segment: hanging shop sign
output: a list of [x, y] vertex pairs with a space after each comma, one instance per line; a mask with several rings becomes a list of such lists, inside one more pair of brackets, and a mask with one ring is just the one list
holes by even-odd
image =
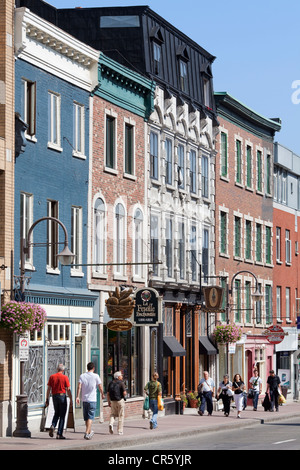
[[203, 310], [214, 312], [218, 311], [218, 312], [222, 311], [221, 307], [222, 305], [224, 292], [224, 288], [223, 288], [219, 286], [210, 286], [206, 287], [203, 287], [204, 296], [205, 300], [205, 309]]
[[133, 325], [131, 322], [125, 319], [116, 319], [108, 322], [106, 325], [107, 328], [113, 331], [121, 332], [130, 330], [131, 328], [132, 330]]
[[282, 327], [275, 325], [273, 325], [266, 329], [264, 333], [268, 342], [272, 344], [277, 344], [281, 343], [284, 339], [284, 338], [288, 333], [284, 331]]
[[155, 289], [146, 287], [148, 288], [142, 288], [137, 290], [135, 294], [134, 320], [136, 326], [153, 326], [157, 325], [160, 320], [161, 316], [161, 305], [158, 292]]

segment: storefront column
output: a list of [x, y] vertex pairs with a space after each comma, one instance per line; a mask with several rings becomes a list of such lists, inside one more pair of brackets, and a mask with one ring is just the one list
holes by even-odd
[[194, 372], [194, 381], [193, 386], [194, 390], [196, 390], [200, 380], [199, 375], [199, 320], [200, 306], [196, 306], [194, 307], [193, 318], [193, 340], [194, 358], [194, 362], [193, 366]]
[[[180, 386], [180, 357], [176, 356], [178, 357], [175, 357], [175, 377], [174, 398], [176, 399], [180, 399], [180, 391], [181, 393]], [[182, 303], [178, 303], [176, 304], [175, 305], [174, 320], [175, 326], [175, 336], [179, 343], [180, 343], [180, 336], [181, 332], [180, 329], [181, 325], [180, 318]]]

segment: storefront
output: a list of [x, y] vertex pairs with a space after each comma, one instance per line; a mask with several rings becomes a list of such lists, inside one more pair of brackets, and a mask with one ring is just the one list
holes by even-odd
[[275, 345], [276, 359], [276, 373], [280, 378], [283, 391], [287, 398], [292, 400], [298, 398], [299, 391], [298, 386], [298, 364], [297, 360], [298, 342], [298, 333], [296, 327], [282, 327], [285, 333], [285, 337], [281, 343]]

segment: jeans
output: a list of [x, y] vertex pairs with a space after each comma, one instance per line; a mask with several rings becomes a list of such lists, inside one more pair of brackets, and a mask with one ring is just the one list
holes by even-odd
[[158, 408], [158, 403], [157, 399], [150, 399], [150, 409], [153, 413], [151, 420], [150, 420], [153, 424], [153, 428], [154, 430], [157, 426]]
[[210, 414], [212, 414], [213, 410], [212, 393], [211, 391], [206, 391], [208, 392], [202, 392], [201, 395], [201, 401], [200, 410], [203, 414], [205, 410], [205, 404], [207, 407], [207, 412]]
[[279, 406], [278, 402], [279, 394], [277, 389], [275, 390], [270, 390], [270, 396], [271, 406], [271, 410], [274, 410], [274, 405], [275, 407], [275, 409], [278, 410], [278, 406]]
[[66, 395], [53, 395], [53, 404], [55, 413], [53, 417], [52, 424], [54, 428], [56, 427], [58, 420], [59, 422], [57, 434], [59, 435], [63, 435], [65, 417], [67, 409], [67, 399]]
[[259, 392], [260, 391], [254, 391], [253, 400], [253, 408], [256, 409], [257, 409], [258, 404]]

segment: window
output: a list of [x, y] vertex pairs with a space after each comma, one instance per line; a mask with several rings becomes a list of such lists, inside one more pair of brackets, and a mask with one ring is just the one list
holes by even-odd
[[256, 174], [257, 178], [257, 191], [262, 192], [262, 156], [262, 152], [258, 150], [257, 153], [257, 170]]
[[[75, 256], [74, 265], [79, 264], [78, 265], [82, 264], [82, 208], [80, 207], [72, 206], [71, 223], [71, 251]], [[72, 271], [82, 272], [82, 266], [73, 266]]]
[[291, 247], [290, 232], [289, 230], [285, 230], [285, 243], [286, 259], [286, 263], [290, 264], [291, 262]]
[[[57, 258], [59, 237], [58, 238], [59, 225], [56, 221], [48, 220], [47, 233], [47, 268], [50, 269], [54, 269], [54, 270], [58, 268], [58, 262]], [[47, 209], [48, 217], [53, 217], [58, 219], [58, 211], [59, 205], [58, 201], [52, 200], [47, 200]]]
[[251, 283], [250, 281], [246, 281], [245, 284], [245, 300], [246, 316], [245, 321], [246, 319], [246, 323], [251, 323], [251, 311], [252, 313], [251, 306]]
[[85, 124], [85, 119], [84, 106], [74, 102], [73, 107], [73, 153], [83, 155], [85, 154], [85, 136], [84, 132]]
[[173, 276], [173, 224], [172, 219], [168, 217], [167, 219], [166, 217], [166, 246], [165, 250], [167, 271], [168, 278]]
[[192, 281], [196, 281], [198, 280], [197, 275], [197, 230], [196, 225], [192, 225], [191, 228], [190, 242], [191, 262], [191, 267], [190, 265], [191, 271]]
[[257, 263], [262, 261], [262, 225], [260, 224], [256, 224], [256, 251], [255, 249], [256, 254], [255, 255]]
[[184, 146], [182, 145], [178, 145], [178, 185], [180, 189], [184, 189], [185, 185], [185, 157]]
[[236, 279], [234, 283], [235, 293], [234, 309], [235, 313], [234, 315], [235, 317], [235, 322], [240, 323], [241, 321], [241, 281], [238, 279]]
[[237, 140], [236, 141], [236, 182], [240, 184], [242, 183], [242, 164], [241, 145], [241, 141]]
[[271, 264], [272, 262], [272, 246], [271, 233], [272, 235], [271, 227], [266, 226], [266, 262], [267, 264]]
[[36, 134], [36, 83], [28, 80], [24, 80], [24, 120], [28, 126], [26, 130], [26, 135], [32, 137]]
[[281, 288], [282, 287], [278, 286], [276, 288], [276, 312], [277, 320], [281, 320], [282, 315], [281, 312]]
[[143, 277], [143, 268], [142, 264], [138, 264], [143, 262], [143, 214], [141, 210], [137, 208], [134, 215], [134, 263], [138, 263], [134, 265], [134, 274], [139, 277]]
[[172, 142], [170, 139], [166, 139], [165, 143], [166, 157], [166, 184], [170, 184], [171, 185], [173, 181], [173, 163], [172, 146]]
[[100, 28], [124, 28], [139, 27], [140, 25], [140, 20], [138, 15], [119, 15], [121, 16], [115, 15], [117, 16], [101, 16], [100, 19]]
[[185, 258], [186, 260], [185, 251], [185, 226], [184, 222], [179, 222], [178, 229], [179, 234], [178, 247], [178, 257], [179, 265], [180, 279], [185, 279]]
[[197, 166], [196, 161], [196, 152], [195, 150], [191, 150], [190, 153], [190, 192], [195, 194], [197, 186], [196, 185], [196, 175], [197, 177], [196, 170]]
[[[33, 197], [31, 194], [21, 193], [20, 196], [20, 238], [26, 239], [33, 220]], [[30, 252], [25, 255], [25, 262], [32, 264], [32, 249]]]
[[266, 285], [265, 288], [265, 303], [266, 319], [266, 323], [268, 324], [272, 323], [272, 289], [271, 285]]
[[104, 201], [100, 198], [98, 198], [95, 203], [94, 210], [94, 244], [93, 257], [94, 271], [101, 274], [105, 273], [105, 268], [103, 265], [105, 262], [106, 254], [105, 256], [106, 248], [106, 213]]
[[154, 179], [158, 180], [158, 134], [151, 131], [150, 134], [150, 177]]
[[206, 78], [203, 79], [204, 95], [204, 104], [206, 107], [211, 109], [210, 96], [210, 80]]
[[251, 221], [247, 220], [246, 219], [245, 226], [245, 231], [246, 229], [245, 238], [245, 257], [247, 260], [251, 260], [252, 258], [251, 252], [252, 234], [252, 225]]
[[249, 188], [253, 187], [252, 186], [252, 150], [251, 146], [247, 145], [246, 154], [247, 169], [246, 178], [246, 186]]
[[235, 234], [234, 243], [234, 256], [237, 257], [241, 257], [241, 218], [236, 216], [235, 215], [234, 222], [234, 236]]
[[115, 147], [115, 134], [116, 120], [113, 116], [106, 115], [106, 128], [105, 151], [105, 166], [108, 168], [112, 169], [116, 168]]
[[131, 175], [135, 174], [134, 173], [134, 128], [133, 126], [126, 123], [125, 124], [125, 173]]
[[207, 198], [209, 197], [209, 161], [207, 156], [202, 155], [201, 160], [201, 171], [202, 191], [202, 197]]
[[276, 261], [279, 262], [281, 261], [281, 229], [280, 227], [276, 227]]
[[271, 187], [272, 169], [271, 164], [272, 160], [271, 159], [271, 155], [267, 155], [267, 160], [266, 165], [267, 163], [266, 176], [266, 190], [268, 195], [272, 194], [271, 193]]
[[187, 64], [185, 61], [181, 60], [179, 60], [180, 78], [180, 87], [181, 91], [186, 92], [188, 92], [187, 73]]
[[[153, 263], [157, 263], [159, 260], [159, 242], [158, 221], [158, 216], [152, 214], [150, 220], [150, 240], [151, 258], [151, 262]], [[158, 276], [158, 264], [154, 264], [153, 265], [153, 274], [154, 276]]]
[[154, 73], [158, 75], [159, 75], [160, 71], [161, 63], [161, 46], [155, 42], [153, 42], [153, 50], [154, 68]]
[[49, 91], [48, 96], [48, 117], [49, 115], [48, 124], [48, 146], [53, 147], [56, 149], [61, 150], [61, 134], [60, 136], [61, 128], [61, 119], [60, 115], [61, 107], [61, 99], [60, 95]]
[[227, 177], [228, 171], [228, 164], [227, 145], [227, 134], [223, 132], [221, 132], [221, 176], [226, 177]]
[[123, 275], [125, 271], [124, 266], [121, 264], [125, 263], [126, 234], [125, 213], [124, 206], [120, 203], [118, 203], [115, 210], [115, 248], [114, 252], [115, 254], [115, 261], [118, 265], [116, 267], [116, 274]]
[[[257, 324], [261, 324], [262, 322], [262, 300], [260, 300], [255, 302], [256, 316], [256, 322]], [[260, 283], [258, 285], [258, 289], [261, 294], [262, 291], [262, 287]]]
[[227, 213], [225, 212], [221, 212], [220, 215], [220, 229], [221, 227], [220, 234], [220, 250], [222, 254], [226, 254], [227, 252]]
[[286, 321], [289, 321], [291, 319], [290, 316], [290, 288], [288, 287], [286, 287]]
[[202, 252], [202, 271], [204, 279], [204, 282], [208, 282], [208, 280], [206, 276], [208, 276], [209, 272], [209, 230], [207, 229], [203, 229], [203, 233]]

